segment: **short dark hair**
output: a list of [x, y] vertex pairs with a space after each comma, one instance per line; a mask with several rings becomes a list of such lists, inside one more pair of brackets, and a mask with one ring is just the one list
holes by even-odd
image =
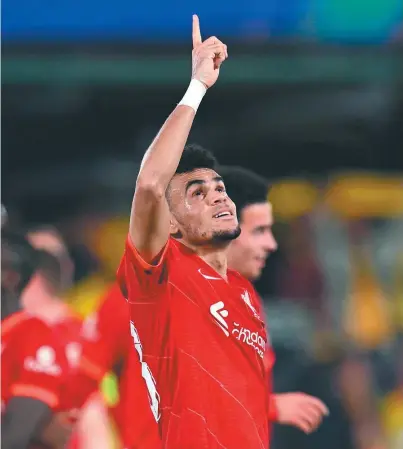
[[197, 169], [207, 168], [208, 169], [216, 170], [218, 165], [217, 159], [214, 156], [211, 151], [208, 150], [199, 145], [195, 144], [190, 144], [185, 147], [177, 169], [175, 174], [187, 173]]
[[54, 294], [60, 293], [63, 289], [63, 282], [62, 271], [60, 262], [57, 257], [44, 250], [37, 250], [38, 256], [38, 268], [37, 272], [41, 275], [47, 284], [50, 291]]
[[269, 183], [268, 180], [250, 170], [236, 166], [219, 166], [218, 171], [219, 175], [223, 177], [224, 182], [228, 195], [235, 204], [237, 208], [237, 213], [239, 219], [243, 209], [249, 205], [268, 202]]

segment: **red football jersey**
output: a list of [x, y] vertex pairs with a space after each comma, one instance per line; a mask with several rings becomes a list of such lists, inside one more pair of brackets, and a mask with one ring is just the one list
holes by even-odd
[[118, 284], [114, 284], [107, 292], [97, 311], [85, 319], [83, 325], [81, 333], [82, 337], [82, 345], [81, 362], [82, 370], [87, 372], [91, 376], [99, 381], [109, 371], [125, 358], [131, 345], [130, 333], [128, 322], [129, 312], [127, 304], [120, 291]]
[[2, 411], [6, 407], [9, 400], [13, 397], [19, 397], [23, 396], [37, 399], [45, 403], [53, 410], [59, 410], [62, 404], [60, 399], [63, 397], [68, 366], [64, 351], [54, 334], [52, 328], [43, 321], [24, 312], [18, 312], [5, 319], [2, 323], [1, 335], [2, 355], [1, 372], [2, 376], [1, 383]]
[[[273, 374], [272, 370], [275, 363], [275, 355], [269, 336], [269, 332], [266, 324], [267, 334], [267, 343], [266, 350], [264, 356], [264, 364], [268, 381], [269, 407], [268, 411], [269, 431], [269, 444], [271, 440], [271, 433], [272, 423], [277, 421], [278, 417], [278, 411], [273, 390]], [[256, 297], [258, 300], [259, 313], [262, 317], [265, 315], [264, 311], [264, 307], [262, 299], [261, 299], [256, 292]]]
[[61, 344], [64, 348], [66, 357], [71, 370], [75, 370], [78, 366], [81, 355], [81, 340], [82, 318], [72, 312], [60, 321], [52, 325], [53, 330], [55, 335], [59, 340]]
[[162, 447], [158, 426], [150, 407], [150, 403], [147, 386], [142, 375], [142, 368], [138, 356], [132, 346], [125, 360], [125, 365], [119, 380], [120, 400], [118, 409], [115, 414], [119, 432], [124, 449], [157, 449]]
[[159, 424], [163, 447], [169, 449], [201, 448], [216, 449], [268, 449], [268, 418], [269, 397], [267, 371], [264, 365], [264, 357], [267, 342], [264, 323], [258, 313], [258, 302], [251, 284], [232, 269], [227, 272], [227, 282], [190, 249], [174, 239], [169, 239], [156, 265], [149, 265], [143, 261], [128, 238], [123, 258], [118, 271], [118, 278], [123, 292], [130, 304], [131, 326], [133, 342], [142, 366], [142, 374], [147, 386], [152, 410]]
[[81, 403], [94, 391], [99, 388], [99, 383], [107, 372], [115, 369], [118, 375], [120, 401], [111, 411], [124, 448], [144, 448], [157, 449], [160, 442], [158, 428], [149, 408], [147, 390], [141, 375], [141, 366], [135, 354], [130, 333], [128, 304], [122, 296], [119, 286], [116, 282], [106, 294], [97, 312], [89, 316], [84, 322], [82, 330], [81, 349], [81, 356], [78, 376], [74, 381], [75, 386], [79, 383], [82, 397]]

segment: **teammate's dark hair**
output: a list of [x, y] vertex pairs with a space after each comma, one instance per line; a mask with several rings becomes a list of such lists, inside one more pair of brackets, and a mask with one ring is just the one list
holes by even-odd
[[[38, 268], [38, 253], [29, 243], [27, 239], [22, 234], [6, 229], [2, 229], [1, 244], [2, 252], [1, 250], [2, 281], [2, 289], [8, 290], [12, 289], [14, 294], [20, 295], [28, 283], [36, 269]], [[7, 276], [7, 273], [15, 273], [16, 277], [12, 285], [7, 285], [7, 279], [11, 279], [13, 277]]]
[[177, 169], [175, 174], [187, 173], [197, 169], [205, 168], [215, 170], [217, 169], [218, 163], [216, 159], [212, 153], [208, 150], [196, 144], [191, 144], [186, 146], [184, 150]]
[[[48, 283], [51, 290], [61, 293], [61, 291], [70, 288], [73, 282], [73, 264], [69, 253], [62, 236], [56, 227], [46, 224], [42, 224], [34, 227], [30, 227], [27, 231], [28, 238], [29, 236], [40, 233], [50, 234], [60, 242], [60, 247], [52, 249], [52, 251], [46, 249], [37, 248], [41, 250], [53, 257], [53, 262], [49, 258], [46, 262], [46, 255], [44, 260], [45, 269], [43, 274]], [[53, 264], [54, 266], [48, 269], [47, 266]]]
[[217, 171], [223, 178], [228, 195], [235, 204], [237, 208], [237, 214], [240, 219], [242, 210], [249, 205], [267, 202], [267, 198], [269, 190], [269, 182], [263, 177], [250, 170], [241, 167], [233, 166], [220, 166]]
[[52, 294], [56, 294], [60, 293], [63, 289], [62, 269], [58, 258], [46, 251], [42, 250], [37, 250], [38, 256], [38, 273], [42, 276], [46, 283], [49, 290]]

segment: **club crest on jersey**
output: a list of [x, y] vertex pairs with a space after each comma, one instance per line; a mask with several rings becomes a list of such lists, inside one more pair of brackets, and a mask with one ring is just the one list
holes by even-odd
[[253, 306], [251, 302], [250, 296], [248, 291], [246, 289], [241, 295], [241, 297], [246, 304], [251, 310], [256, 318], [260, 318], [256, 310]]

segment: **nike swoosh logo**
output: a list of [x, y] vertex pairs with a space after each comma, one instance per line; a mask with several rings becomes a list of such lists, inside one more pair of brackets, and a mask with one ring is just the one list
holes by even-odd
[[212, 280], [221, 280], [221, 278], [215, 277], [210, 276], [203, 273], [202, 273], [201, 269], [198, 270], [199, 274], [201, 274], [205, 279]]

